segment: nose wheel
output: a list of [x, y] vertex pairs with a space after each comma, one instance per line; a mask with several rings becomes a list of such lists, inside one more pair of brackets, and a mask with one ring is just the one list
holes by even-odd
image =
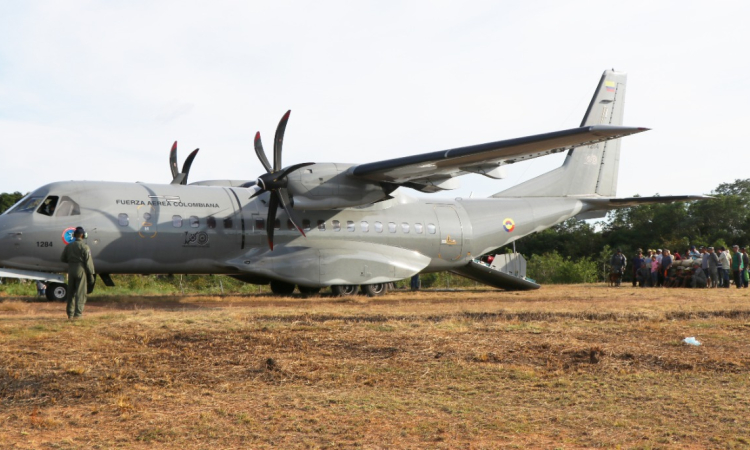
[[45, 294], [46, 298], [50, 301], [66, 301], [68, 287], [67, 284], [59, 283], [48, 283]]

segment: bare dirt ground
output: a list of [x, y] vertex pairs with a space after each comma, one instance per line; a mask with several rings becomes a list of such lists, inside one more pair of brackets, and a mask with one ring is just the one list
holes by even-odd
[[[515, 293], [493, 291], [395, 293], [379, 298], [184, 297], [92, 298], [81, 321], [67, 322], [62, 304], [0, 298], [0, 448], [489, 448], [749, 448], [750, 439], [750, 290], [703, 290], [615, 288], [588, 286], [544, 286], [540, 291]], [[690, 347], [680, 341], [694, 335], [703, 345]]]

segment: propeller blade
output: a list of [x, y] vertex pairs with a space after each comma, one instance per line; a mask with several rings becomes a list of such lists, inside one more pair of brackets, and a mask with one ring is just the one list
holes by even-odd
[[257, 132], [254, 141], [254, 145], [256, 154], [267, 172], [272, 172], [272, 168], [264, 152], [261, 140], [260, 134], [261, 133]]
[[266, 190], [258, 186], [254, 186], [256, 189], [249, 199], [252, 199], [266, 192]]
[[292, 110], [288, 110], [284, 115], [278, 124], [275, 136], [274, 143], [274, 162], [273, 171], [275, 172], [281, 170], [282, 166], [281, 160], [282, 158], [282, 151], [283, 141], [285, 130], [291, 111]]
[[249, 184], [255, 182], [251, 182], [249, 183], [245, 183], [245, 184], [241, 186], [249, 189], [253, 191], [252, 196], [248, 199], [251, 199], [263, 193], [263, 189], [258, 186], [254, 184]]
[[177, 177], [178, 173], [177, 162], [177, 141], [175, 141], [171, 149], [169, 158], [170, 160], [170, 167], [173, 179]]
[[306, 234], [300, 225], [299, 226], [300, 221], [293, 209], [290, 198], [288, 194], [287, 189], [281, 188], [277, 191], [281, 205], [286, 212], [289, 217], [289, 219], [298, 231], [306, 238]]
[[268, 208], [268, 214], [266, 224], [266, 228], [269, 246], [272, 252], [273, 248], [274, 226], [275, 225], [276, 213], [278, 205], [278, 197], [272, 193], [269, 203]]
[[195, 149], [187, 158], [184, 163], [182, 168], [182, 172], [185, 175], [183, 179], [180, 184], [186, 185], [190, 169], [194, 159], [200, 149]]

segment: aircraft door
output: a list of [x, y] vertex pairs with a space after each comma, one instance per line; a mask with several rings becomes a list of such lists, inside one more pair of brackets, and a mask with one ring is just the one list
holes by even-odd
[[439, 255], [441, 259], [452, 261], [460, 259], [462, 255], [463, 237], [462, 225], [458, 214], [452, 206], [435, 206], [434, 210], [439, 224], [439, 237], [440, 241], [439, 250]]

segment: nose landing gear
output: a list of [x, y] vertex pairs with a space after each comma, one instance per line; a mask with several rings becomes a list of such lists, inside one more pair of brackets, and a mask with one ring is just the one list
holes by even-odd
[[48, 284], [46, 290], [45, 294], [46, 298], [50, 301], [66, 301], [67, 292], [68, 288], [67, 284], [53, 282]]

